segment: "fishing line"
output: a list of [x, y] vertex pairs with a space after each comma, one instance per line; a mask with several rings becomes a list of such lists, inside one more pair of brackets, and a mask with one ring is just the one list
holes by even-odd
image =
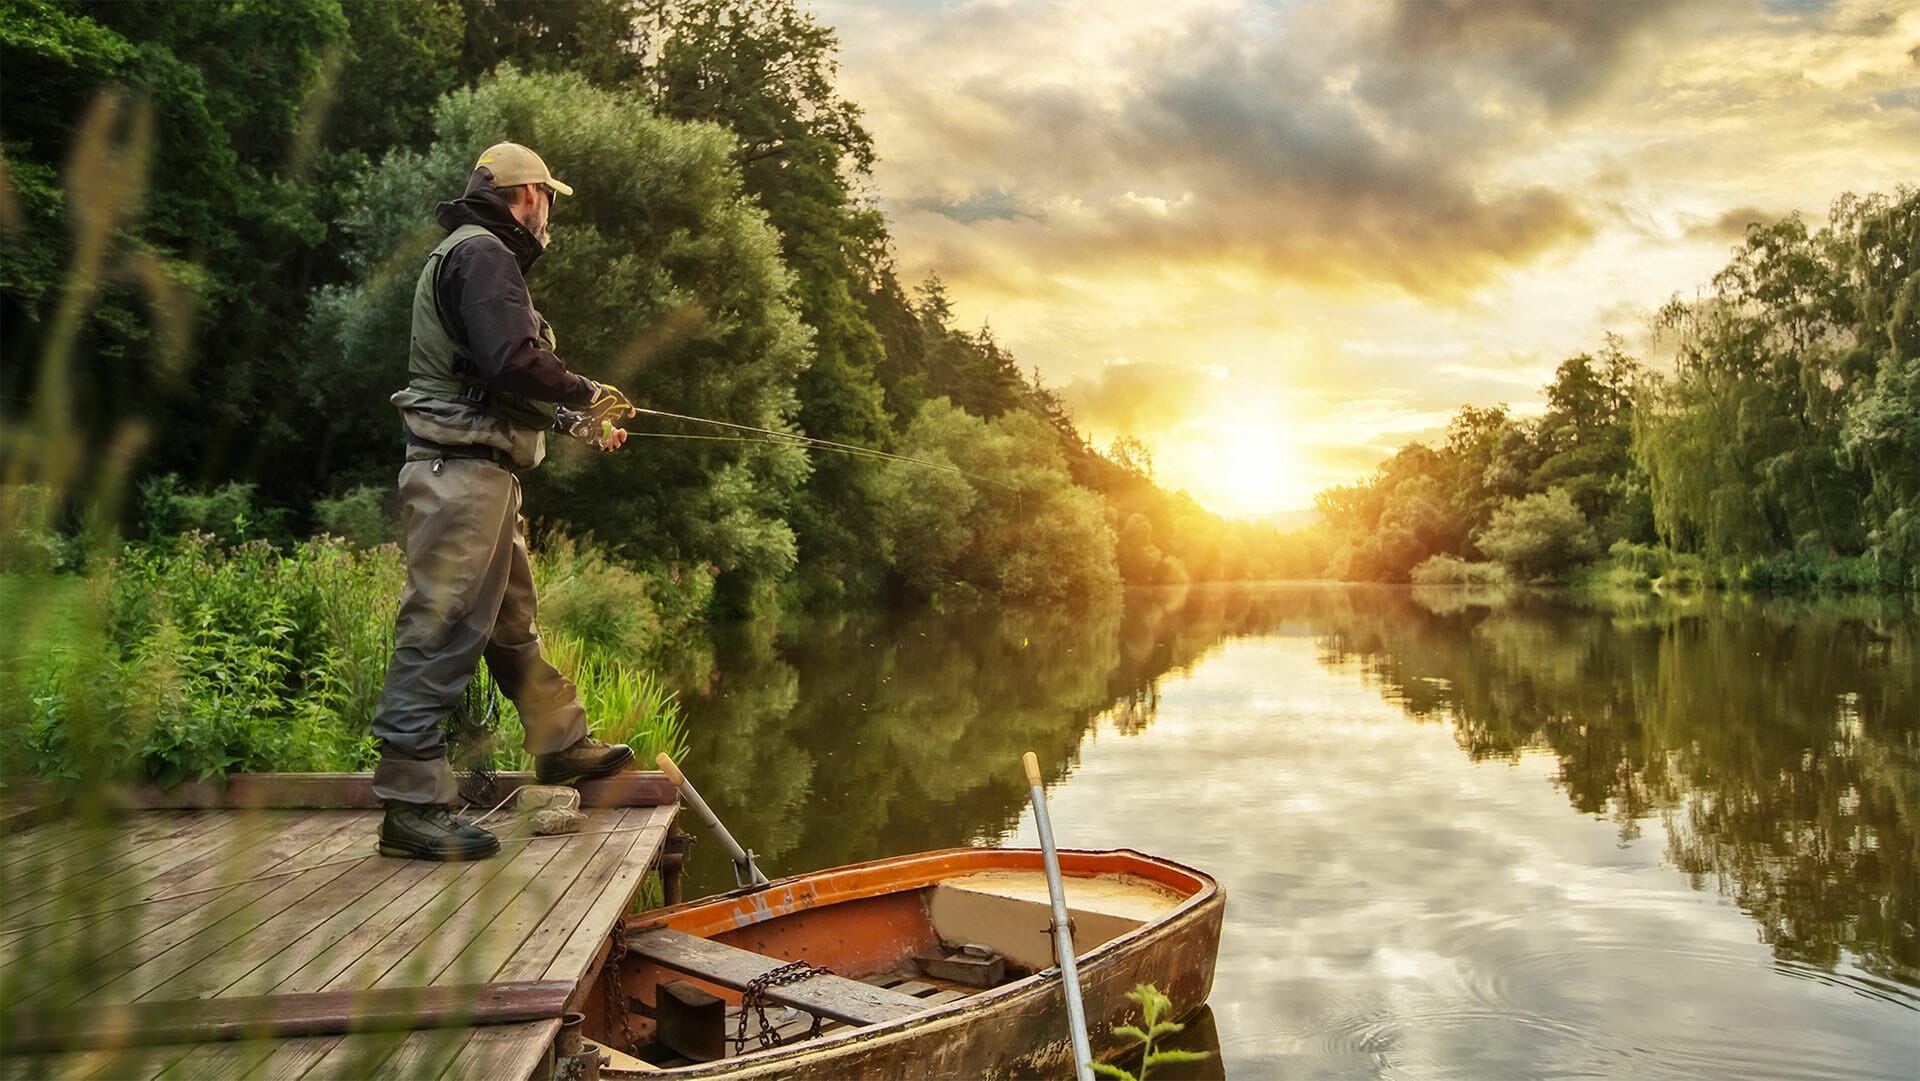
[[819, 447], [883, 460], [896, 461], [949, 472], [1012, 490], [1012, 485], [953, 466], [877, 449], [742, 424], [639, 407], [634, 407], [635, 414], [711, 425], [751, 433], [766, 438], [730, 440], [726, 437], [704, 436], [676, 433], [628, 433], [652, 437], [702, 439], [719, 441], [770, 442], [782, 445]]

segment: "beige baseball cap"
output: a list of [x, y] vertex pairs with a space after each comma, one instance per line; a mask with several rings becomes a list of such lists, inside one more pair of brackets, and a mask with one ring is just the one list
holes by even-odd
[[486, 167], [491, 173], [491, 185], [496, 188], [533, 184], [546, 185], [559, 194], [572, 195], [574, 189], [552, 176], [545, 162], [531, 149], [513, 142], [501, 142], [486, 149], [477, 162], [475, 168]]

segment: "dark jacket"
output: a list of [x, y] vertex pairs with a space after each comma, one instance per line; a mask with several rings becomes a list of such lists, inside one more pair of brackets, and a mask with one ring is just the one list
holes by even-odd
[[475, 367], [469, 377], [483, 387], [543, 401], [580, 405], [591, 401], [592, 383], [571, 371], [540, 340], [538, 314], [532, 305], [524, 275], [544, 251], [540, 241], [513, 217], [504, 196], [476, 172], [462, 198], [438, 205], [435, 218], [449, 233], [466, 224], [480, 225], [492, 234], [459, 244], [444, 258], [435, 287], [441, 321], [450, 335], [466, 347]]

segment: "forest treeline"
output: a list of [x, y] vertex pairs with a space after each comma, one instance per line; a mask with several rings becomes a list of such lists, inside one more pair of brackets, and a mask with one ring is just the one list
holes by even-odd
[[[1797, 219], [1757, 227], [1706, 295], [1662, 313], [1674, 374], [1655, 378], [1616, 341], [1561, 365], [1538, 420], [1497, 407], [1465, 407], [1440, 447], [1408, 446], [1365, 482], [1321, 495], [1322, 526], [1297, 533], [1222, 518], [1157, 484], [1137, 442], [1095, 449], [1031, 361], [1023, 366], [989, 331], [960, 328], [939, 278], [902, 282], [872, 184], [875, 149], [858, 107], [835, 88], [835, 35], [792, 0], [434, 0], [293, 0], [218, 4], [0, 0], [0, 230], [0, 419], [7, 431], [8, 529], [55, 566], [79, 560], [86, 529], [123, 518], [129, 534], [199, 527], [225, 539], [290, 541], [313, 530], [377, 539], [398, 458], [399, 425], [387, 396], [403, 381], [409, 290], [436, 233], [430, 209], [458, 191], [479, 149], [505, 137], [533, 145], [579, 192], [556, 209], [554, 245], [530, 281], [570, 366], [621, 386], [647, 408], [886, 451], [915, 461], [819, 451], [691, 422], [653, 418], [614, 456], [563, 446], [526, 481], [537, 528], [592, 538], [648, 575], [735, 614], [854, 601], [1066, 601], [1113, 595], [1121, 584], [1321, 575], [1385, 580], [1473, 574], [1489, 559], [1522, 578], [1553, 577], [1606, 551], [1647, 573], [1671, 573], [1675, 560], [1785, 581], [1798, 572], [1887, 588], [1920, 582], [1920, 380], [1916, 194], [1841, 199], [1830, 226], [1811, 235]], [[54, 453], [40, 438], [57, 420], [89, 454]]]
[[[958, 328], [941, 281], [901, 282], [871, 189], [872, 138], [834, 84], [835, 35], [790, 0], [582, 0], [578, 2], [321, 0], [222, 4], [8, 0], [0, 4], [6, 245], [0, 256], [5, 418], [16, 434], [54, 392], [72, 399], [71, 424], [97, 449], [134, 425], [146, 438], [123, 506], [131, 534], [197, 526], [227, 540], [290, 540], [310, 530], [375, 537], [401, 444], [390, 394], [403, 382], [409, 294], [423, 254], [436, 239], [432, 205], [458, 193], [478, 149], [506, 137], [534, 146], [579, 192], [556, 209], [554, 245], [530, 281], [570, 366], [621, 386], [648, 408], [886, 451], [930, 464], [818, 451], [690, 422], [652, 421], [621, 454], [594, 456], [565, 445], [526, 481], [538, 527], [584, 535], [664, 579], [713, 578], [716, 609], [740, 613], [851, 599], [1001, 598], [1047, 602], [1113, 595], [1122, 580], [1116, 537], [1152, 538], [1147, 571], [1160, 580], [1315, 572], [1276, 529], [1228, 523], [1091, 447], [1057, 397], [986, 331]], [[81, 222], [104, 187], [135, 193], [107, 253], [80, 251]], [[24, 439], [8, 446], [10, 484], [60, 473]], [[31, 502], [75, 532], [81, 510], [58, 497]]]
[[1799, 216], [1750, 226], [1727, 266], [1693, 299], [1674, 298], [1654, 319], [1655, 360], [1632, 357], [1619, 337], [1561, 363], [1544, 391], [1546, 410], [1537, 418], [1517, 418], [1505, 405], [1462, 407], [1438, 446], [1416, 443], [1401, 449], [1365, 481], [1324, 491], [1315, 501], [1335, 539], [1330, 573], [1350, 579], [1431, 582], [1563, 578], [1607, 554], [1613, 574], [1630, 582], [1661, 578], [1769, 589], [1920, 589], [1920, 188], [1902, 188], [1895, 197], [1844, 195], [1832, 205], [1827, 226], [1811, 232]]

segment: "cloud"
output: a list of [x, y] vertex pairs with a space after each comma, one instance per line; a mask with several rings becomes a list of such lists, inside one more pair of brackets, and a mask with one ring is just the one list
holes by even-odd
[[1205, 378], [1186, 365], [1158, 362], [1108, 364], [1097, 376], [1072, 379], [1059, 391], [1063, 401], [1072, 410], [1077, 425], [1084, 430], [1093, 429], [1137, 435], [1174, 429], [1199, 414], [1206, 404]]
[[1743, 240], [1750, 225], [1771, 223], [1786, 217], [1783, 213], [1766, 211], [1754, 206], [1740, 206], [1726, 211], [1714, 218], [1689, 225], [1685, 234], [1688, 238], [1728, 243], [1737, 243]]
[[[1374, 9], [1358, 23], [1340, 4], [1317, 4], [1284, 18], [1252, 9], [1204, 10], [1179, 23], [1109, 43], [1101, 60], [1129, 76], [1120, 83], [1064, 61], [1026, 67], [1034, 39], [1072, 31], [1028, 7], [1024, 34], [1013, 34], [1009, 8], [968, 9], [959, 28], [940, 40], [973, 40], [992, 26], [1009, 41], [1007, 61], [960, 73], [943, 90], [923, 85], [891, 103], [922, 118], [913, 139], [946, 147], [941, 169], [926, 173], [911, 166], [934, 160], [909, 151], [909, 166], [882, 179], [896, 215], [910, 230], [916, 215], [990, 227], [977, 241], [1023, 237], [1028, 254], [1060, 268], [1228, 260], [1277, 276], [1327, 284], [1389, 282], [1422, 295], [1456, 295], [1543, 253], [1586, 240], [1595, 228], [1577, 198], [1544, 182], [1503, 183], [1480, 167], [1530, 127], [1516, 118], [1479, 115], [1486, 95], [1461, 83], [1437, 57], [1411, 65], [1408, 56], [1431, 43], [1517, 55], [1529, 41], [1523, 30], [1546, 27], [1570, 41], [1588, 24], [1549, 5], [1518, 23], [1465, 13], [1440, 24], [1425, 16]], [[1565, 86], [1515, 60], [1507, 65], [1546, 87], [1528, 98], [1563, 103], [1600, 80], [1620, 45], [1586, 60]], [[1604, 21], [1606, 41], [1623, 42], [1648, 21], [1630, 4], [1626, 16]], [[1391, 16], [1405, 26], [1400, 40], [1380, 39], [1377, 23]]]
[[1687, 5], [1664, 0], [1616, 0], [1606, 3], [1570, 3], [1563, 0], [1398, 0], [1392, 8], [1390, 50], [1369, 73], [1369, 84], [1383, 99], [1404, 105], [1407, 96], [1431, 94], [1437, 85], [1493, 83], [1539, 101], [1552, 113], [1563, 114], [1595, 99], [1623, 67], [1634, 46], [1650, 31], [1675, 18]]

